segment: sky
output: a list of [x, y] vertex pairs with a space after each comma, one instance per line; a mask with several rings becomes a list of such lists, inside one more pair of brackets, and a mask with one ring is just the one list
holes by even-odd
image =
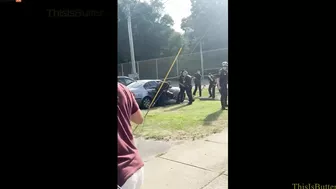
[[[175, 31], [183, 33], [183, 31], [180, 27], [181, 22], [182, 18], [188, 17], [191, 13], [190, 11], [191, 7], [191, 3], [190, 0], [163, 0], [164, 3], [165, 1], [164, 7], [165, 5], [165, 9], [164, 11], [171, 16], [174, 21], [174, 25], [173, 27]], [[141, 0], [144, 1], [149, 2], [149, 0]]]

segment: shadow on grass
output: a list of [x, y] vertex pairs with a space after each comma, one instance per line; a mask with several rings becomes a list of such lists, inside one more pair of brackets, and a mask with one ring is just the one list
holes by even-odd
[[203, 101], [218, 101], [221, 99], [215, 98], [216, 99], [210, 98], [201, 98], [198, 100]]
[[217, 120], [219, 117], [223, 112], [223, 110], [219, 110], [213, 113], [208, 115], [204, 120], [204, 121], [203, 125], [211, 125], [212, 122]]
[[[157, 109], [170, 107], [174, 105], [176, 105], [176, 101], [169, 101], [164, 105], [156, 105], [150, 108], [150, 110], [157, 110]], [[147, 111], [149, 109], [142, 109], [144, 108], [140, 109], [143, 111]]]
[[189, 105], [185, 104], [182, 104], [182, 105], [177, 106], [173, 108], [172, 108], [164, 111], [166, 112], [170, 111], [174, 111], [185, 107]]

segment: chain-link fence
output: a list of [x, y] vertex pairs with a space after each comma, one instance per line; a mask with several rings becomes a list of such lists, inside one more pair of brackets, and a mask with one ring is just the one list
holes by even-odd
[[[139, 79], [161, 79], [165, 77], [170, 67], [173, 62], [175, 57], [165, 57], [167, 58], [162, 58], [139, 61], [136, 62], [136, 70], [139, 75]], [[188, 70], [189, 73], [194, 73], [198, 70], [201, 70], [201, 53], [193, 53], [191, 54], [184, 54], [179, 56], [168, 77], [168, 78], [172, 78], [178, 76], [180, 71], [184, 69]], [[218, 70], [219, 67], [221, 67], [221, 63], [228, 60], [228, 51], [227, 47], [222, 49], [219, 49], [207, 51], [202, 51], [203, 59], [203, 71], [204, 75], [209, 72], [213, 72], [213, 70]], [[127, 76], [132, 73], [132, 66], [130, 62], [128, 63], [118, 64], [118, 76]]]

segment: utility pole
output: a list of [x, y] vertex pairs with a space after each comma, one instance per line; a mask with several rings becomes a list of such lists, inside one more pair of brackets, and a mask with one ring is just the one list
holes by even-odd
[[204, 79], [204, 73], [203, 60], [202, 45], [202, 41], [200, 41], [200, 50], [201, 64], [201, 69], [202, 79]]
[[128, 4], [126, 8], [127, 10], [127, 14], [128, 30], [129, 39], [130, 49], [131, 58], [132, 70], [132, 74], [137, 75], [135, 61], [134, 49], [133, 40], [132, 30], [131, 15], [130, 7]]

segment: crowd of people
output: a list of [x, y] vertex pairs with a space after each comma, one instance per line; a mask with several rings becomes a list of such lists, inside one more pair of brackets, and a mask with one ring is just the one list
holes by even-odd
[[[188, 105], [191, 105], [194, 101], [193, 96], [195, 96], [198, 90], [200, 98], [202, 95], [202, 88], [201, 77], [202, 77], [199, 70], [195, 73], [193, 77], [189, 75], [187, 71], [185, 70], [184, 70], [180, 72], [179, 83], [180, 92], [177, 99], [177, 103], [180, 103], [184, 101], [185, 92], [187, 94], [189, 102]], [[210, 72], [207, 77], [209, 81], [209, 85], [208, 90], [209, 94], [209, 98], [215, 99], [215, 95], [216, 85], [221, 95], [221, 106], [224, 111], [228, 105], [227, 102], [228, 93], [227, 89], [228, 81], [228, 65], [227, 61], [222, 63], [222, 68], [219, 70], [218, 74], [214, 75]], [[194, 83], [195, 87], [193, 93], [192, 92], [192, 80], [194, 80]]]

